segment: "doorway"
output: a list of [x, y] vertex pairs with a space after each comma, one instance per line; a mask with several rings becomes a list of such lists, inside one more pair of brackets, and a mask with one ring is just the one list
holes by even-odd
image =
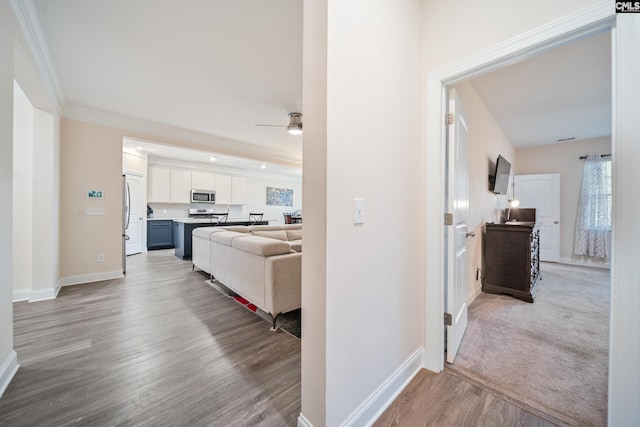
[[[623, 49], [632, 35], [637, 22], [617, 19], [613, 11], [606, 12], [594, 8], [580, 15], [575, 14], [510, 43], [506, 43], [471, 58], [467, 58], [431, 73], [427, 78], [427, 123], [426, 168], [431, 170], [433, 175], [444, 176], [445, 155], [444, 150], [444, 95], [449, 87], [484, 73], [498, 69], [517, 60], [523, 60], [561, 44], [567, 44], [585, 37], [615, 28], [613, 40], [614, 63], [614, 97], [619, 99], [613, 118], [613, 126], [616, 131], [613, 142], [613, 156], [616, 163], [615, 153], [634, 151], [624, 143], [615, 148], [621, 134], [631, 139], [634, 124], [618, 122], [617, 118], [630, 116], [628, 110], [633, 102], [615, 83], [615, 79], [627, 75], [615, 71], [623, 65], [635, 66], [635, 59]], [[445, 241], [441, 220], [444, 209], [444, 198], [427, 207], [427, 217], [433, 221], [427, 221], [427, 252], [429, 256], [426, 263], [426, 291], [425, 368], [438, 372], [444, 368], [444, 330], [442, 326], [444, 291], [444, 285], [446, 278], [443, 251]], [[616, 359], [609, 362], [612, 367], [617, 360], [627, 366], [616, 351], [631, 346], [624, 338], [631, 331], [616, 312], [616, 308], [623, 309], [627, 304], [621, 298], [614, 298], [612, 302], [611, 354]], [[617, 419], [613, 414], [625, 414], [621, 401], [629, 401], [621, 391], [620, 385], [634, 387], [625, 376], [610, 371], [609, 421]], [[629, 264], [618, 263], [614, 257], [612, 263], [614, 274], [618, 266], [620, 273], [631, 270], [631, 260], [620, 251], [622, 243], [633, 244], [614, 230], [614, 253], [626, 260]], [[444, 179], [427, 182], [426, 194], [444, 194], [446, 183]], [[612, 287], [620, 292], [632, 292], [628, 285], [614, 280]], [[614, 202], [614, 220], [622, 221], [616, 209], [623, 197], [619, 197]], [[630, 189], [620, 180], [614, 187]], [[626, 174], [636, 173], [627, 165]], [[621, 160], [618, 165], [627, 163]]]

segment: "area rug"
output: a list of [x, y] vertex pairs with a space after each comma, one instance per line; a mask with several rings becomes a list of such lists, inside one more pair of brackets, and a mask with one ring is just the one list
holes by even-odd
[[[249, 301], [242, 297], [220, 282], [214, 279], [204, 281], [209, 285], [224, 295], [251, 311], [271, 324], [272, 322], [270, 314], [265, 312]], [[277, 328], [299, 339], [301, 338], [301, 309], [298, 309], [279, 315], [276, 324]]]
[[469, 323], [457, 356], [449, 369], [472, 379], [569, 425], [582, 426], [607, 426], [608, 352], [610, 289], [609, 270], [542, 263], [542, 279], [537, 286], [534, 303], [529, 303], [507, 296], [482, 293], [469, 307]]

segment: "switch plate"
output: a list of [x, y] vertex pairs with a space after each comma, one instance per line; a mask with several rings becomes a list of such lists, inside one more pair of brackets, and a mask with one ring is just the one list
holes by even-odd
[[97, 259], [95, 260], [99, 263], [103, 263], [105, 259], [104, 258], [104, 254], [97, 254]]
[[359, 224], [364, 224], [365, 216], [365, 206], [364, 199], [354, 199], [354, 224], [358, 225]]
[[91, 216], [101, 216], [105, 215], [105, 208], [101, 207], [88, 207], [90, 208], [86, 208], [86, 215]]

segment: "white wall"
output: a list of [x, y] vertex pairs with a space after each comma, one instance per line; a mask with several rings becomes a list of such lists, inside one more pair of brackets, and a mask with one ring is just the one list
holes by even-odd
[[605, 259], [574, 255], [575, 229], [579, 200], [582, 184], [584, 160], [578, 158], [589, 153], [611, 153], [611, 139], [607, 137], [526, 149], [520, 149], [516, 151], [516, 165], [514, 169], [516, 174], [527, 174], [560, 173], [560, 261], [567, 263], [583, 263], [587, 265], [597, 265], [601, 266], [605, 263], [609, 263], [609, 259]]
[[6, 209], [0, 209], [0, 272], [0, 337], [0, 397], [13, 376], [17, 367], [16, 355], [13, 349], [13, 263], [12, 246], [13, 224], [12, 198], [13, 166], [13, 112], [14, 72], [13, 68], [14, 58], [14, 40], [13, 33], [14, 27], [13, 14], [8, 2], [0, 2], [0, 199], [5, 205]]
[[14, 230], [19, 231], [13, 234], [13, 261], [14, 283], [13, 288], [14, 300], [28, 300], [32, 287], [33, 259], [32, 255], [33, 247], [33, 180], [34, 166], [33, 162], [34, 146], [34, 109], [19, 85], [14, 81], [14, 88], [13, 161], [13, 218]]
[[[420, 126], [418, 1], [387, 0], [373, 3], [362, 0], [349, 2], [328, 2], [326, 84], [320, 71], [309, 70], [313, 60], [305, 58], [304, 73], [313, 72], [319, 87], [326, 85], [326, 139], [320, 127], [306, 126], [310, 119], [322, 121], [322, 111], [314, 111], [311, 119], [307, 112], [307, 91], [305, 97], [305, 229], [326, 230], [326, 354], [326, 366], [310, 366], [308, 362], [321, 363], [323, 358], [309, 355], [306, 350], [313, 346], [322, 350], [322, 325], [318, 331], [303, 327], [303, 383], [314, 375], [307, 372], [313, 369], [326, 370], [326, 419], [312, 419], [311, 414], [319, 414], [323, 401], [309, 402], [306, 388], [315, 384], [303, 386], [303, 416], [315, 425], [365, 424], [386, 403], [398, 386], [412, 375], [422, 343], [422, 311], [423, 249], [421, 239], [423, 223]], [[353, 224], [353, 198], [364, 198], [366, 212], [364, 225]], [[309, 301], [305, 296], [308, 280], [307, 269], [319, 267], [320, 263], [309, 266], [303, 257], [303, 314]], [[320, 179], [326, 176], [326, 196], [322, 193], [323, 183], [306, 181], [310, 169], [319, 168]], [[322, 57], [322, 42], [318, 41], [314, 52], [305, 51], [305, 55]], [[308, 219], [306, 211], [312, 206], [325, 212]], [[307, 145], [311, 140], [319, 157], [308, 157]], [[324, 96], [312, 89], [317, 107], [322, 105]], [[314, 310], [313, 323], [322, 322], [321, 315]]]

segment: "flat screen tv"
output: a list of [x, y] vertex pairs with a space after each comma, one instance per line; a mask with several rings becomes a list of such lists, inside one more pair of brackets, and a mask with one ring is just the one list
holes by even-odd
[[507, 194], [511, 166], [509, 162], [503, 157], [499, 154], [496, 164], [494, 175], [490, 177], [490, 189], [496, 194]]

